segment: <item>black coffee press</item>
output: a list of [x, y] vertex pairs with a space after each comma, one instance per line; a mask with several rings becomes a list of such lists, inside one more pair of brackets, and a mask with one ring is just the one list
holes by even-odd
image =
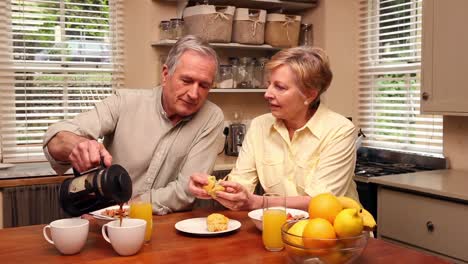
[[67, 179], [61, 184], [59, 194], [60, 203], [63, 210], [71, 216], [77, 216], [117, 204], [122, 204], [128, 201], [132, 195], [132, 181], [127, 171], [121, 166], [117, 164], [112, 165], [106, 168], [102, 160], [100, 166], [90, 170], [80, 173], [73, 167], [74, 178]]

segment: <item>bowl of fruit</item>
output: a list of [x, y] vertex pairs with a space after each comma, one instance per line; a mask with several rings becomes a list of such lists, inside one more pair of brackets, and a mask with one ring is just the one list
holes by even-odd
[[329, 193], [318, 195], [312, 198], [309, 204], [309, 219], [293, 221], [288, 221], [281, 227], [282, 240], [290, 262], [295, 263], [324, 263], [328, 264], [337, 263], [353, 263], [359, 256], [366, 247], [371, 230], [375, 227], [375, 222], [373, 218], [370, 218], [358, 202], [348, 197], [337, 197]]

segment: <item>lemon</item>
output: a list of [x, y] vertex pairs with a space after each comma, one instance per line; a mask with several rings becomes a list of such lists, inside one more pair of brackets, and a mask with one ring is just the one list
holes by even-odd
[[308, 224], [308, 220], [301, 220], [297, 222], [292, 226], [288, 229], [288, 233], [299, 237], [288, 237], [288, 240], [294, 245], [298, 245], [303, 246], [303, 244], [302, 237], [305, 226]]
[[343, 238], [356, 236], [360, 235], [363, 229], [363, 220], [359, 213], [358, 209], [352, 208], [344, 209], [335, 217], [334, 224], [333, 226], [338, 237]]

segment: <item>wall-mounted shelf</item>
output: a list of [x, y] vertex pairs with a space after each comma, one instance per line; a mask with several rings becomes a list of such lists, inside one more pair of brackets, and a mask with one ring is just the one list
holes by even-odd
[[[307, 9], [313, 8], [317, 6], [317, 0], [311, 0], [302, 2], [294, 1], [270, 0], [209, 0], [209, 4], [216, 5], [232, 5], [238, 7], [251, 8], [260, 9], [264, 9], [268, 11], [272, 11], [282, 9], [286, 12], [298, 12], [303, 11]], [[180, 2], [180, 0], [158, 0], [156, 1], [175, 2]]]
[[[210, 45], [214, 48], [227, 48], [242, 49], [246, 49], [253, 50], [251, 49], [266, 50], [277, 51], [281, 49], [281, 48], [272, 47], [272, 46], [264, 44], [265, 45], [250, 45], [234, 43], [210, 43]], [[176, 41], [174, 40], [162, 40], [160, 41], [156, 41], [152, 43], [152, 46], [159, 47], [170, 47], [174, 45]]]
[[234, 89], [218, 88], [212, 88], [210, 91], [210, 93], [262, 93], [266, 92], [266, 89], [242, 89], [238, 88]]

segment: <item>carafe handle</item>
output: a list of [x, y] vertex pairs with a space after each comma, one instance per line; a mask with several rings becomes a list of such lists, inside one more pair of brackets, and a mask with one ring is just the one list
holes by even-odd
[[103, 157], [101, 157], [100, 162], [100, 166], [86, 171], [82, 173], [81, 173], [76, 169], [74, 167], [72, 168], [73, 170], [74, 177], [77, 177], [90, 173], [106, 168]]

